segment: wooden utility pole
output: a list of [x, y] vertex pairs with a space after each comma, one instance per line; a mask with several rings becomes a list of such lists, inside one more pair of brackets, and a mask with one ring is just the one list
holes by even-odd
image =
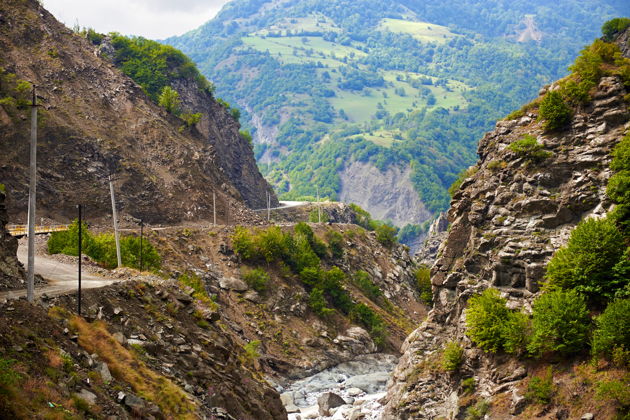
[[82, 268], [82, 207], [80, 204], [77, 206], [78, 210], [78, 282], [77, 305], [77, 314], [81, 317], [81, 284], [82, 278], [81, 280]]
[[115, 239], [117, 258], [117, 267], [121, 267], [122, 265], [120, 245], [119, 239], [118, 224], [116, 205], [112, 178], [110, 173], [108, 177], [109, 181], [109, 185], [112, 205], [112, 210], [114, 229], [115, 235]]
[[268, 221], [270, 221], [270, 198], [271, 196], [269, 192], [268, 191], [266, 192], [267, 196], [267, 209]]
[[321, 207], [319, 201], [320, 203], [319, 192], [319, 188], [317, 185], [317, 198], [318, 216], [318, 223], [321, 223]]
[[32, 303], [34, 300], [34, 278], [35, 262], [34, 254], [36, 200], [37, 170], [36, 160], [37, 148], [37, 109], [35, 88], [34, 87], [32, 93], [31, 116], [31, 128], [30, 151], [29, 186], [28, 213], [28, 247], [27, 278], [27, 300]]

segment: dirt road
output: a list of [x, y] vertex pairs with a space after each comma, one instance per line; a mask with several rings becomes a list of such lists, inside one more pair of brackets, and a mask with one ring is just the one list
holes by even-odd
[[[77, 266], [70, 264], [61, 262], [38, 254], [35, 259], [35, 273], [40, 275], [49, 281], [47, 285], [36, 286], [35, 291], [35, 296], [38, 297], [45, 293], [50, 296], [58, 295], [77, 290], [78, 285]], [[112, 279], [82, 272], [82, 289], [86, 289], [97, 288], [109, 285], [121, 279]], [[26, 295], [26, 289], [21, 289], [0, 293], [0, 300], [9, 299], [15, 299]], [[26, 267], [27, 257], [27, 248], [21, 245], [18, 249], [18, 258]]]

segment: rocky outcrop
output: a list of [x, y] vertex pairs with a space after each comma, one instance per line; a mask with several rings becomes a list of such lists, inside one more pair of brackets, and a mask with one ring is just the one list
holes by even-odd
[[340, 201], [357, 204], [369, 212], [377, 220], [390, 220], [397, 226], [402, 227], [408, 224], [419, 224], [430, 218], [431, 214], [420, 199], [410, 180], [410, 168], [391, 167], [383, 172], [371, 164], [356, 161], [349, 164], [339, 173], [341, 184], [339, 195]]
[[0, 185], [0, 276], [0, 290], [16, 288], [24, 285], [25, 277], [25, 272], [23, 266], [17, 261], [17, 252], [18, 244], [16, 239], [10, 235], [6, 228], [8, 221], [5, 204], [5, 195], [4, 186]]
[[447, 216], [445, 213], [440, 213], [437, 219], [433, 221], [428, 231], [426, 238], [415, 254], [416, 259], [422, 264], [431, 267], [437, 258], [439, 247], [445, 239], [447, 235], [447, 231], [449, 224]]
[[[114, 171], [118, 203], [124, 222], [129, 216], [150, 223], [175, 223], [185, 221], [213, 220], [213, 191], [216, 192], [217, 219], [222, 223], [257, 219], [245, 206], [263, 207], [269, 187], [257, 170], [251, 147], [238, 134], [238, 122], [207, 93], [192, 90], [191, 86], [180, 86], [185, 109], [204, 114], [197, 128], [184, 128], [183, 121], [154, 104], [136, 83], [95, 53], [93, 45], [61, 24], [35, 0], [22, 1], [11, 0], [0, 3], [0, 61], [4, 72], [13, 74], [36, 85], [40, 116], [38, 150], [38, 216], [61, 221], [76, 218], [76, 204], [82, 203], [91, 222], [107, 216], [111, 212], [107, 176]], [[3, 141], [0, 156], [0, 178], [10, 192], [8, 210], [11, 217], [24, 219], [27, 205], [29, 109], [19, 109], [10, 115], [0, 105], [0, 137]]]
[[[555, 250], [566, 242], [569, 233], [584, 217], [601, 217], [612, 207], [605, 193], [609, 171], [610, 151], [629, 127], [630, 112], [624, 99], [628, 91], [618, 77], [603, 77], [600, 81], [591, 103], [576, 112], [569, 127], [561, 132], [545, 133], [533, 112], [514, 120], [498, 122], [495, 130], [485, 135], [479, 145], [478, 171], [464, 182], [454, 197], [448, 215], [451, 226], [432, 269], [432, 279], [435, 306], [424, 323], [408, 337], [403, 347], [404, 354], [390, 381], [386, 418], [454, 418], [463, 412], [461, 378], [474, 376], [477, 384], [477, 393], [487, 398], [501, 398], [511, 402], [514, 415], [519, 413], [519, 397], [516, 386], [528, 371], [514, 359], [486, 354], [473, 346], [465, 333], [465, 309], [467, 300], [473, 295], [489, 287], [497, 287], [508, 300], [508, 306], [531, 311], [531, 303], [539, 289], [547, 263]], [[430, 368], [440, 356], [444, 343], [451, 340], [459, 341], [465, 346], [464, 361], [459, 374], [449, 375]], [[552, 155], [539, 164], [512, 152], [507, 146], [525, 135], [533, 135]]]

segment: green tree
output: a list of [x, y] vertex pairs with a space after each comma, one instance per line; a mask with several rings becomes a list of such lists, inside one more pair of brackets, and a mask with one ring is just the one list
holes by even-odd
[[596, 328], [593, 334], [592, 347], [592, 354], [598, 356], [612, 356], [615, 349], [621, 349], [626, 351], [630, 351], [630, 299], [619, 299], [610, 303], [602, 314], [595, 319]]
[[165, 86], [162, 90], [158, 100], [158, 104], [166, 109], [166, 111], [173, 114], [177, 114], [179, 111], [180, 101], [178, 92], [169, 86]]
[[533, 306], [532, 337], [527, 349], [533, 354], [538, 355], [549, 352], [557, 352], [564, 355], [572, 354], [580, 351], [586, 346], [590, 320], [585, 301], [581, 294], [573, 290], [557, 290], [544, 293], [535, 300]]
[[544, 97], [539, 107], [539, 117], [544, 120], [543, 127], [547, 130], [555, 130], [563, 127], [569, 122], [572, 115], [572, 110], [564, 101], [561, 94], [557, 91], [549, 91]]
[[547, 265], [546, 282], [547, 287], [559, 287], [563, 289], [574, 289], [595, 301], [600, 301], [612, 299], [618, 290], [622, 290], [628, 285], [629, 279], [625, 274], [629, 264], [624, 237], [610, 218], [598, 219], [590, 219], [581, 221], [572, 232], [566, 246], [558, 250]]
[[384, 247], [391, 248], [397, 241], [397, 232], [396, 228], [390, 226], [384, 223], [382, 223], [375, 229], [377, 241], [381, 243]]

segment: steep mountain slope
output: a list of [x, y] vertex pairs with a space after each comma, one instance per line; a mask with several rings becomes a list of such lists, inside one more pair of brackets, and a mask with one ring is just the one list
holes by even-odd
[[5, 204], [5, 193], [4, 186], [0, 183], [0, 290], [24, 285], [25, 275], [24, 269], [17, 260], [17, 240], [10, 235], [6, 229], [6, 225], [8, 221]]
[[[539, 118], [542, 107], [540, 98], [527, 106], [514, 118], [498, 122], [494, 131], [487, 133], [479, 143], [476, 172], [465, 180], [455, 195], [448, 214], [451, 224], [432, 270], [432, 281], [435, 306], [422, 326], [409, 336], [403, 346], [404, 354], [390, 383], [387, 412], [391, 418], [461, 418], [475, 410], [483, 416], [490, 406], [490, 418], [579, 418], [588, 411], [597, 418], [613, 418], [615, 409], [622, 408], [611, 393], [595, 395], [595, 389], [613, 377], [627, 382], [627, 369], [602, 360], [594, 368], [582, 363], [589, 358], [585, 351], [572, 357], [545, 354], [543, 358], [510, 355], [500, 349], [487, 353], [472, 342], [468, 319], [470, 298], [489, 288], [496, 288], [507, 301], [507, 308], [532, 313], [532, 303], [539, 296], [547, 265], [555, 251], [566, 243], [570, 233], [580, 221], [586, 218], [603, 218], [614, 206], [605, 189], [610, 178], [611, 152], [629, 130], [628, 90], [630, 62], [615, 54], [614, 65], [610, 55], [604, 71], [601, 57], [592, 61], [598, 79], [583, 102], [574, 107], [572, 117], [555, 131], [545, 130]], [[460, 366], [446, 373], [442, 360], [448, 342], [461, 346]], [[566, 94], [570, 80], [585, 80], [584, 76], [573, 76], [542, 89], [541, 95]], [[538, 154], [524, 152], [514, 147], [525, 138], [534, 138]], [[527, 394], [535, 385], [551, 381], [544, 399]], [[527, 341], [528, 327], [523, 323], [514, 332]], [[584, 64], [597, 48], [590, 48], [577, 62]], [[603, 308], [595, 304], [590, 310], [598, 313]], [[616, 51], [608, 43], [595, 44]], [[580, 346], [588, 346], [585, 339], [581, 339]], [[553, 371], [553, 381], [545, 376]]]
[[13, 220], [24, 219], [26, 210], [29, 124], [29, 82], [37, 86], [38, 102], [40, 106], [38, 215], [59, 220], [75, 217], [75, 204], [84, 204], [89, 217], [94, 220], [109, 214], [107, 175], [114, 173], [118, 201], [123, 213], [151, 223], [174, 223], [189, 220], [211, 220], [213, 212], [212, 191], [217, 192], [217, 215], [220, 221], [237, 220], [247, 217], [245, 207], [264, 207], [269, 187], [257, 170], [250, 146], [239, 134], [239, 125], [224, 107], [186, 78], [179, 78], [183, 107], [189, 111], [203, 114], [197, 126], [186, 128], [183, 121], [154, 104], [138, 85], [107, 61], [97, 57], [94, 45], [63, 26], [36, 1], [8, 1], [1, 4], [0, 53], [2, 104], [0, 108], [0, 134], [3, 152], [0, 158], [0, 177], [10, 192], [8, 211]]
[[[291, 0], [284, 1], [238, 0], [228, 3], [218, 17], [188, 34], [165, 41], [189, 53], [206, 75], [216, 82], [219, 94], [243, 109], [246, 125], [254, 131], [256, 151], [262, 171], [283, 197], [315, 196], [316, 186], [324, 196], [345, 200], [357, 199], [346, 191], [356, 185], [347, 182], [354, 161], [360, 161], [367, 182], [413, 185], [384, 197], [376, 191], [362, 190], [366, 210], [392, 220], [399, 226], [422, 223], [449, 205], [447, 189], [461, 170], [474, 162], [475, 143], [492, 122], [534, 96], [538, 86], [563, 76], [571, 58], [582, 45], [594, 37], [602, 22], [612, 16], [630, 13], [629, 5], [615, 1], [561, 1], [550, 8], [547, 1], [514, 2], [451, 0], [435, 6], [425, 1], [335, 1]], [[401, 212], [400, 202], [415, 203], [427, 211]]]

